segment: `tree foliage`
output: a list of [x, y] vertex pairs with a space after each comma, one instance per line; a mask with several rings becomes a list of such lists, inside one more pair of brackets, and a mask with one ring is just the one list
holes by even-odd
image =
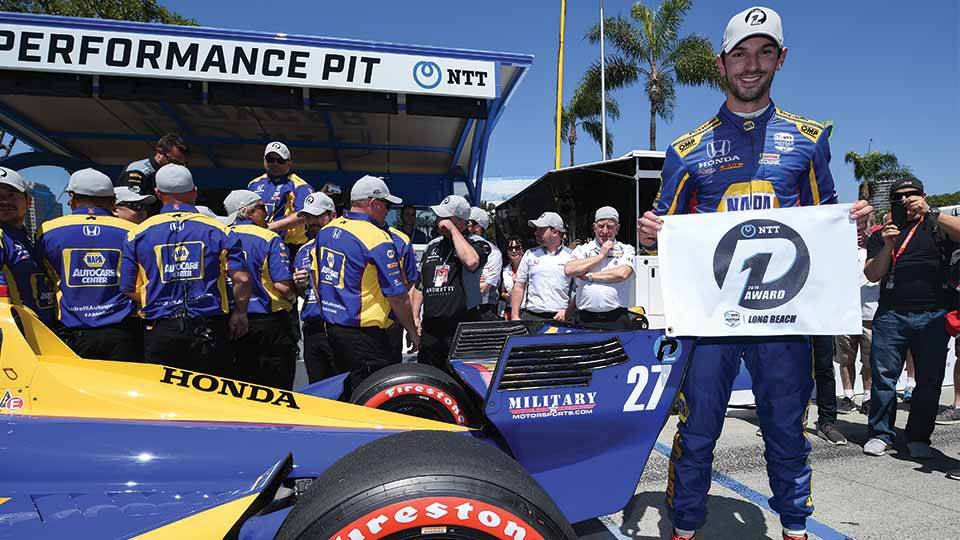
[[167, 9], [154, 0], [0, 0], [0, 10], [14, 12], [106, 19], [196, 26], [197, 22]]
[[943, 194], [931, 195], [927, 197], [927, 201], [931, 206], [940, 207], [960, 205], [960, 191], [956, 192]]
[[[692, 6], [692, 0], [665, 0], [655, 11], [639, 1], [632, 6], [629, 19], [622, 16], [605, 19], [604, 38], [618, 52], [606, 59], [605, 74], [607, 88], [612, 90], [641, 83], [650, 104], [649, 131], [651, 151], [656, 149], [656, 117], [668, 121], [672, 120], [677, 101], [676, 90], [677, 85], [694, 86], [708, 85], [718, 89], [722, 88], [722, 78], [715, 62], [715, 53], [708, 38], [693, 34], [681, 38], [680, 31], [684, 17]], [[599, 87], [600, 75], [600, 62], [595, 62], [584, 75], [584, 80]], [[600, 41], [600, 29], [598, 23], [588, 31], [586, 38], [594, 44]]]
[[888, 152], [880, 152], [874, 151], [861, 155], [856, 152], [848, 151], [844, 159], [845, 163], [852, 165], [855, 179], [861, 184], [861, 195], [868, 198], [873, 195], [878, 181], [886, 179], [913, 175], [911, 169], [901, 164], [895, 154]]
[[[567, 106], [562, 109], [561, 116], [561, 140], [569, 145], [569, 166], [573, 166], [575, 162], [575, 147], [578, 141], [578, 128], [582, 128], [599, 146], [603, 142], [603, 125], [601, 113], [599, 78], [595, 81], [584, 78], [576, 90]], [[609, 119], [614, 120], [619, 118], [620, 112], [618, 103], [608, 94], [606, 100], [606, 112]], [[606, 155], [611, 157], [613, 150], [613, 136], [608, 127], [606, 131]]]

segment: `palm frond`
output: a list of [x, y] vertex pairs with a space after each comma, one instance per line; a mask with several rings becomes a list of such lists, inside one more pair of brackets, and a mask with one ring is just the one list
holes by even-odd
[[[604, 37], [607, 42], [629, 58], [637, 59], [646, 56], [643, 45], [643, 38], [638, 29], [621, 16], [605, 18]], [[600, 27], [598, 22], [590, 28], [585, 36], [588, 41], [595, 44], [599, 43], [600, 37]]]
[[709, 39], [698, 35], [690, 35], [680, 40], [668, 56], [664, 65], [671, 65], [677, 81], [680, 85], [693, 86], [700, 86], [707, 85], [719, 89], [723, 87], [723, 78], [716, 64], [715, 52]]
[[[588, 121], [585, 121], [581, 124], [584, 130], [598, 145], [602, 144], [602, 126], [599, 120], [592, 120]], [[607, 157], [612, 156], [613, 150], [613, 134], [607, 129], [606, 152]]]

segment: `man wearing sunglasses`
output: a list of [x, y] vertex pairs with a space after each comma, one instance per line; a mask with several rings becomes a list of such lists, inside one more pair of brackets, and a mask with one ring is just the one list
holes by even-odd
[[939, 402], [940, 388], [944, 377], [948, 338], [945, 323], [946, 311], [956, 308], [957, 294], [946, 287], [949, 256], [960, 241], [960, 218], [946, 214], [928, 204], [921, 181], [911, 176], [894, 181], [890, 191], [891, 211], [882, 230], [875, 232], [868, 241], [864, 275], [871, 281], [880, 281], [879, 304], [873, 320], [873, 340], [870, 358], [872, 378], [869, 419], [870, 437], [863, 450], [867, 455], [882, 456], [891, 446], [895, 436], [895, 420], [897, 408], [896, 385], [902, 371], [907, 348], [913, 353], [916, 382], [905, 432], [907, 450], [913, 459], [931, 459], [930, 444]]
[[156, 188], [155, 177], [156, 172], [163, 166], [167, 164], [187, 165], [190, 153], [189, 148], [179, 134], [175, 132], [170, 132], [163, 135], [157, 142], [155, 146], [155, 154], [151, 157], [130, 163], [120, 175], [114, 185], [118, 187], [125, 186], [136, 193], [146, 195], [153, 194]]
[[296, 253], [307, 240], [302, 219], [295, 210], [303, 207], [305, 198], [314, 191], [307, 181], [292, 172], [293, 164], [291, 153], [288, 147], [282, 142], [274, 141], [265, 146], [263, 161], [265, 173], [249, 182], [247, 189], [258, 194], [266, 205], [268, 229], [280, 235], [289, 248], [291, 253]]
[[114, 188], [116, 202], [113, 208], [113, 215], [119, 218], [135, 224], [139, 224], [146, 220], [148, 216], [148, 211], [156, 202], [156, 197], [151, 194], [140, 194], [125, 186]]

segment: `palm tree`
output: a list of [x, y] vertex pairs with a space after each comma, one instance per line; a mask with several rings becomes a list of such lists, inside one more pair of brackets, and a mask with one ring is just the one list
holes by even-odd
[[[602, 144], [603, 126], [601, 117], [600, 96], [599, 88], [594, 89], [582, 84], [574, 92], [569, 104], [561, 110], [561, 140], [569, 145], [569, 166], [575, 165], [574, 151], [578, 136], [577, 127], [582, 128], [598, 145]], [[608, 119], [619, 119], [620, 111], [617, 102], [612, 98], [608, 96], [606, 106]], [[607, 129], [606, 138], [606, 155], [611, 156], [613, 149], [613, 137], [609, 129]]]
[[[722, 79], [715, 62], [715, 54], [709, 39], [695, 34], [680, 38], [680, 27], [686, 13], [692, 5], [692, 0], [665, 0], [654, 12], [640, 1], [632, 6], [629, 20], [621, 16], [606, 18], [605, 23], [605, 38], [619, 53], [606, 59], [606, 89], [624, 88], [640, 81], [650, 102], [649, 134], [651, 150], [656, 150], [656, 118], [671, 121], [676, 104], [676, 85], [699, 86], [706, 85], [722, 89]], [[600, 88], [600, 62], [594, 62], [583, 79]], [[598, 44], [601, 32], [598, 23], [587, 32], [586, 39]]]
[[913, 174], [910, 168], [902, 165], [894, 154], [889, 152], [878, 152], [874, 151], [861, 155], [853, 151], [848, 151], [844, 159], [845, 163], [853, 165], [855, 179], [860, 183], [860, 192], [862, 197], [871, 198], [879, 181]]

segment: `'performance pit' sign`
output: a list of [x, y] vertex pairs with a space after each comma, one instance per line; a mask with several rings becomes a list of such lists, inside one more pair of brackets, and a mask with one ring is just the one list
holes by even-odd
[[155, 34], [137, 34], [95, 30], [19, 25], [0, 26], [0, 69], [34, 70], [104, 75], [137, 76], [330, 88], [491, 98], [497, 96], [496, 64], [492, 62], [271, 43], [235, 41]]
[[859, 334], [861, 327], [859, 284], [863, 269], [858, 260], [856, 225], [848, 218], [850, 205], [828, 205], [815, 207], [667, 216], [659, 237], [659, 258], [667, 333], [672, 335], [699, 336], [843, 335]]

